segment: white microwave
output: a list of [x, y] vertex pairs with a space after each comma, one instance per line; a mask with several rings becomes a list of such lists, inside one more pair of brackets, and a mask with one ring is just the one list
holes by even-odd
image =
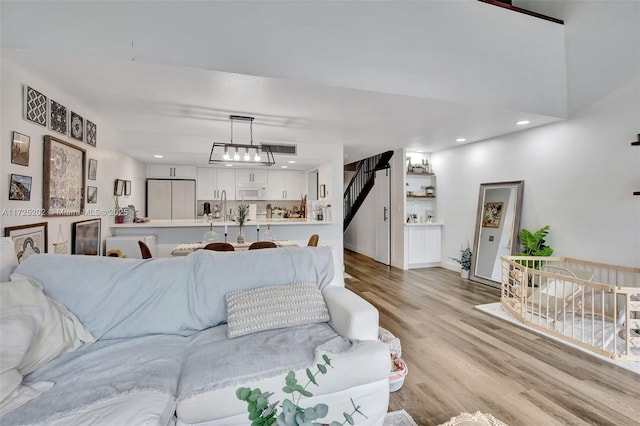
[[267, 187], [264, 184], [246, 183], [244, 184], [237, 184], [236, 189], [236, 200], [265, 200]]

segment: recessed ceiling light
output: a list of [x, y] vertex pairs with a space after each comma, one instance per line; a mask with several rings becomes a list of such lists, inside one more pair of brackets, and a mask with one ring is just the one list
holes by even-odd
[[153, 156], [156, 158], [163, 158], [163, 155], [157, 154]]
[[289, 167], [285, 165], [283, 165], [282, 164], [281, 168], [285, 169]]
[[227, 163], [228, 164], [224, 164], [226, 165], [224, 166], [231, 167], [234, 165], [232, 164]]
[[528, 120], [520, 120], [515, 123], [517, 125], [525, 125], [530, 123], [530, 121]]
[[295, 160], [289, 160], [288, 163], [290, 164], [294, 164], [295, 162]]
[[421, 153], [425, 151], [421, 149], [419, 149], [415, 151], [418, 153]]
[[466, 138], [458, 138], [457, 137], [456, 142], [462, 143], [460, 142], [465, 142], [466, 140]]

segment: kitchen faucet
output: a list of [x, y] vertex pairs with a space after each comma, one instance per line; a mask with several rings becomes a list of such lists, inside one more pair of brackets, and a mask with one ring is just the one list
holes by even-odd
[[223, 221], [227, 221], [227, 196], [226, 191], [224, 188], [221, 192], [221, 200], [223, 203], [223, 209], [222, 207], [223, 215]]

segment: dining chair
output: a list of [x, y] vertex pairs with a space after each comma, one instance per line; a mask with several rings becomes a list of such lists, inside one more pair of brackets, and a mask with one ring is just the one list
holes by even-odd
[[317, 247], [319, 238], [319, 235], [317, 234], [313, 234], [310, 238], [308, 242], [307, 246], [316, 247]]
[[139, 239], [138, 243], [140, 248], [142, 259], [147, 259], [152, 258], [152, 254], [147, 244]]
[[234, 246], [229, 243], [225, 242], [211, 242], [213, 243], [209, 243], [202, 248], [206, 250], [221, 251], [235, 251], [235, 250]]
[[261, 249], [272, 248], [277, 248], [277, 246], [274, 242], [270, 241], [258, 241], [251, 243], [247, 250]]

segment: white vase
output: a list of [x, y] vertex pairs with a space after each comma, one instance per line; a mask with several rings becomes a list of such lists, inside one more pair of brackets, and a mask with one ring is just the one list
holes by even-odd
[[468, 279], [469, 277], [469, 270], [464, 270], [463, 268], [460, 273], [462, 279]]

